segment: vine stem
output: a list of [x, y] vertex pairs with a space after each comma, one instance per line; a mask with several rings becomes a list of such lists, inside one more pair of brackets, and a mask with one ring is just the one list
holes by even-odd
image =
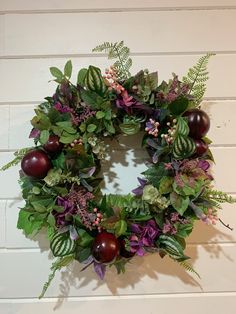
[[232, 231], [233, 231], [233, 228], [228, 225], [230, 224], [226, 224], [219, 218], [220, 223], [227, 228]]

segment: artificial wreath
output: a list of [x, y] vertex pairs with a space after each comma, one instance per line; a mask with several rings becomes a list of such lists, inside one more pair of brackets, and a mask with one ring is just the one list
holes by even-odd
[[[147, 70], [142, 70], [132, 77], [130, 73], [132, 61], [129, 55], [129, 50], [122, 42], [112, 44], [107, 42], [96, 47], [94, 51], [108, 53], [108, 59], [115, 59], [115, 63], [102, 74], [100, 69], [92, 65], [79, 71], [76, 84], [71, 83], [72, 66], [71, 61], [67, 62], [63, 71], [51, 66], [50, 71], [58, 85], [53, 96], [49, 97], [34, 110], [36, 114], [31, 121], [33, 128], [29, 137], [34, 139], [34, 147], [21, 149], [15, 152], [15, 159], [1, 169], [4, 170], [21, 162], [20, 183], [25, 204], [20, 210], [17, 227], [23, 230], [26, 236], [37, 234], [41, 229], [46, 230], [53, 256], [57, 258], [51, 266], [52, 271], [40, 297], [43, 296], [54, 276], [55, 272], [75, 260], [83, 264], [84, 269], [91, 265], [99, 276], [103, 279], [107, 266], [114, 265], [119, 273], [125, 271], [125, 266], [135, 255], [142, 256], [147, 253], [158, 253], [162, 258], [166, 255], [178, 262], [188, 270], [195, 272], [187, 261], [189, 257], [184, 254], [185, 239], [192, 232], [195, 220], [214, 224], [219, 220], [217, 212], [223, 202], [234, 203], [234, 199], [222, 192], [214, 190], [212, 186], [213, 178], [210, 171], [210, 166], [213, 157], [208, 146], [211, 142], [206, 136], [210, 126], [209, 116], [200, 109], [200, 103], [206, 89], [205, 83], [208, 78], [207, 64], [211, 54], [203, 55], [194, 67], [189, 69], [187, 74], [181, 81], [175, 73], [169, 82], [162, 81], [159, 85], [157, 72], [151, 73]], [[150, 156], [146, 162], [147, 168], [138, 179], [140, 185], [127, 195], [102, 195], [100, 184], [103, 179], [101, 171], [101, 161], [106, 155], [106, 137], [114, 138], [121, 134], [130, 136], [140, 131], [144, 133], [142, 144]]]

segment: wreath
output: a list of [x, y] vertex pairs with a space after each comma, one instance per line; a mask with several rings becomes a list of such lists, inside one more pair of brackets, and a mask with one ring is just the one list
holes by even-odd
[[[34, 139], [34, 147], [21, 149], [15, 152], [15, 159], [3, 167], [2, 171], [21, 162], [20, 184], [25, 205], [19, 212], [17, 227], [23, 230], [26, 236], [37, 234], [42, 229], [46, 229], [52, 255], [57, 258], [51, 266], [52, 272], [43, 288], [40, 298], [44, 295], [57, 270], [68, 265], [75, 260], [83, 264], [83, 270], [92, 265], [99, 277], [103, 279], [107, 266], [115, 265], [118, 273], [124, 272], [126, 264], [136, 255], [141, 256], [147, 253], [158, 253], [162, 258], [167, 255], [188, 270], [197, 274], [188, 261], [189, 257], [184, 254], [186, 237], [192, 232], [195, 220], [200, 220], [208, 224], [214, 224], [219, 221], [229, 228], [216, 214], [223, 202], [234, 203], [235, 199], [222, 192], [213, 189], [210, 168], [213, 157], [208, 146], [211, 142], [206, 136], [210, 126], [209, 116], [199, 107], [205, 91], [208, 77], [207, 65], [212, 53], [202, 56], [181, 81], [176, 74], [167, 82], [163, 81], [159, 85], [157, 72], [151, 73], [147, 70], [142, 70], [132, 77], [130, 71], [132, 61], [129, 55], [129, 50], [122, 41], [113, 44], [107, 42], [96, 47], [94, 51], [107, 53], [109, 59], [115, 59], [114, 64], [102, 74], [100, 69], [92, 65], [79, 71], [76, 84], [71, 83], [72, 65], [71, 60], [66, 63], [63, 71], [51, 66], [50, 71], [58, 85], [53, 96], [48, 98], [35, 109], [35, 115], [31, 121], [33, 128], [29, 137]], [[127, 195], [102, 194], [100, 186], [103, 179], [101, 171], [101, 162], [106, 156], [106, 138], [116, 139], [119, 134], [130, 136], [139, 132], [144, 132], [142, 147], [147, 150], [149, 158], [146, 162], [147, 168], [138, 179], [140, 185]]]

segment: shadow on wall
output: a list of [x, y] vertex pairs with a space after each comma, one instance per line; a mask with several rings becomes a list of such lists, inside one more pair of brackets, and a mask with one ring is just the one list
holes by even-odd
[[[162, 259], [156, 254], [152, 254], [141, 258], [137, 257], [133, 259], [132, 263], [128, 264], [125, 274], [117, 275], [114, 268], [108, 269], [104, 281], [101, 281], [91, 267], [81, 272], [82, 267], [79, 263], [75, 262], [65, 270], [61, 272], [60, 294], [54, 309], [58, 308], [63, 304], [63, 299], [70, 295], [70, 287], [73, 286], [78, 290], [78, 295], [81, 288], [87, 285], [91, 282], [94, 282], [94, 291], [106, 284], [113, 295], [119, 295], [120, 289], [126, 288], [126, 290], [134, 290], [137, 283], [142, 284], [142, 280], [146, 277], [157, 280], [157, 290], [158, 288], [158, 281], [163, 275], [178, 278], [181, 282], [187, 286], [192, 286], [196, 287], [198, 291], [202, 291], [201, 280], [193, 274], [187, 272], [177, 263], [166, 257]], [[116, 142], [110, 143], [107, 141], [110, 150], [109, 154], [110, 158], [103, 166], [103, 171], [107, 177], [107, 181], [114, 193], [124, 193], [124, 185], [120, 190], [119, 183], [121, 180], [117, 172], [111, 170], [118, 165], [122, 166], [123, 170], [131, 164], [133, 168], [137, 168], [141, 165], [144, 165], [144, 160], [147, 160], [147, 154], [140, 150], [140, 134], [139, 137], [128, 138], [124, 137]], [[203, 247], [210, 256], [210, 258], [219, 258], [223, 256], [231, 261], [230, 257], [226, 255], [222, 247], [216, 242], [229, 242], [234, 239], [228, 234], [220, 231], [211, 226], [207, 226], [200, 222], [197, 222], [194, 230], [188, 240], [186, 254], [191, 257], [190, 261], [193, 267], [198, 258], [198, 245], [201, 243]], [[41, 233], [35, 240], [42, 251], [48, 250], [48, 244]], [[127, 179], [129, 172], [124, 175], [129, 186], [131, 181]], [[132, 150], [132, 153], [127, 160], [127, 152]], [[136, 176], [131, 180], [136, 184]], [[145, 287], [141, 293], [145, 295]], [[171, 291], [172, 287], [168, 287], [168, 291]]]

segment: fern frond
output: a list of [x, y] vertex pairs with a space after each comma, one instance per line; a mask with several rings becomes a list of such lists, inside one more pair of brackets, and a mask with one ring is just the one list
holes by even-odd
[[74, 256], [72, 255], [66, 255], [68, 256], [61, 257], [55, 261], [52, 265], [50, 269], [51, 271], [51, 273], [49, 274], [47, 282], [44, 285], [42, 291], [38, 298], [41, 299], [45, 294], [55, 276], [57, 271], [61, 269], [61, 268], [66, 266], [74, 260]]
[[226, 193], [221, 191], [215, 190], [210, 189], [205, 191], [202, 196], [207, 199], [211, 200], [218, 203], [236, 203], [236, 198], [234, 198]]
[[197, 271], [195, 271], [191, 264], [190, 264], [185, 261], [177, 262], [180, 263], [178, 264], [185, 268], [186, 271], [193, 273], [200, 279], [201, 278], [199, 274], [198, 275]]
[[130, 69], [132, 65], [132, 60], [129, 56], [130, 52], [130, 50], [128, 47], [124, 46], [124, 42], [122, 40], [121, 42], [117, 42], [113, 43], [105, 42], [103, 44], [99, 45], [92, 50], [94, 52], [104, 52], [108, 54], [108, 59], [117, 59], [113, 65], [117, 73], [117, 76], [119, 80], [123, 80], [128, 78], [131, 76], [130, 71]]
[[196, 65], [189, 69], [187, 75], [183, 77], [183, 82], [189, 85], [190, 89], [189, 90], [189, 94], [193, 96], [196, 105], [199, 105], [203, 97], [206, 90], [206, 81], [210, 78], [208, 77], [209, 71], [208, 73], [207, 67], [209, 60], [212, 55], [214, 55], [213, 53], [209, 53], [204, 56], [203, 56], [197, 61]]
[[15, 166], [20, 163], [25, 154], [33, 148], [24, 148], [19, 150], [14, 153], [14, 156], [16, 156], [13, 160], [8, 163], [0, 168], [0, 171], [4, 171], [8, 169], [13, 166]]

